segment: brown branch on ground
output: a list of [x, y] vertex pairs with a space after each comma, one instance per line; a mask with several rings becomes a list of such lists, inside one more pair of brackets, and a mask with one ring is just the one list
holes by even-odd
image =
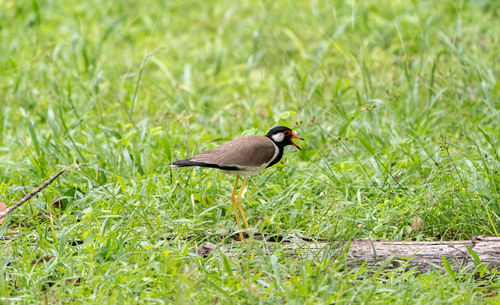
[[65, 168], [51, 177], [47, 180], [41, 185], [36, 188], [36, 189], [29, 193], [15, 204], [4, 211], [0, 213], [0, 219], [1, 219], [7, 216], [13, 211], [19, 207], [24, 203], [29, 200], [49, 185], [65, 172]]
[[[445, 266], [443, 256], [455, 271], [463, 267], [474, 267], [478, 263], [476, 259], [480, 259], [480, 264], [490, 269], [500, 267], [500, 237], [488, 236], [479, 236], [467, 241], [424, 241], [420, 242], [410, 241], [375, 241], [367, 239], [353, 239], [349, 241], [334, 240], [328, 241], [290, 236], [279, 239], [283, 250], [296, 259], [318, 260], [327, 259], [345, 259], [347, 266], [358, 266], [366, 262], [368, 266], [379, 266], [383, 264], [388, 268], [395, 268], [406, 264], [408, 268], [416, 267], [421, 272]], [[210, 242], [204, 242], [199, 248], [195, 250], [197, 254], [204, 257], [221, 253], [228, 257], [242, 256], [248, 248], [237, 246], [241, 243], [222, 243], [218, 245]], [[268, 243], [259, 247], [259, 252], [263, 252], [264, 255], [271, 254], [276, 250], [276, 244]]]

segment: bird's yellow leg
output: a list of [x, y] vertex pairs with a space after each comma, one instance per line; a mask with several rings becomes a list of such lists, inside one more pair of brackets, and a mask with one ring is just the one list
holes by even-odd
[[243, 191], [245, 187], [246, 182], [248, 178], [244, 178], [243, 182], [237, 197], [236, 200], [237, 203], [243, 219], [247, 230], [249, 230], [250, 229], [248, 223], [243, 209], [241, 203], [241, 198]]
[[232, 204], [235, 200], [235, 197], [237, 186], [239, 180], [239, 176], [237, 174], [235, 182], [231, 196], [231, 202]]
[[242, 229], [240, 222], [236, 204], [235, 200], [235, 196], [238, 182], [239, 178], [239, 176], [236, 176], [236, 178], [232, 193], [231, 194], [231, 203], [233, 210], [235, 214], [236, 220], [239, 230], [239, 235], [241, 240], [245, 239], [244, 238], [242, 232], [241, 233]]

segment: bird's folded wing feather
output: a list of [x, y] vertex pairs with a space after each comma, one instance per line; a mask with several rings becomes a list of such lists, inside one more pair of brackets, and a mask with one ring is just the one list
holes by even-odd
[[214, 149], [203, 152], [189, 159], [192, 161], [214, 164], [221, 166], [237, 166], [241, 168], [260, 166], [270, 162], [275, 155], [277, 148], [270, 138], [263, 136], [246, 136], [226, 143], [223, 145]]

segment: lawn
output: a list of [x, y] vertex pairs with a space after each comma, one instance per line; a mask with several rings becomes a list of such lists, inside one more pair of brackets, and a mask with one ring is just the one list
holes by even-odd
[[[250, 180], [242, 202], [253, 231], [276, 235], [336, 239], [367, 238], [385, 240], [462, 240], [477, 235], [500, 235], [500, 62], [497, 55], [500, 42], [500, 4], [496, 1], [313, 1], [95, 1], [26, 1], [2, 0], [0, 4], [0, 200], [10, 206], [63, 167], [68, 172], [6, 219], [0, 228], [0, 257], [0, 300], [10, 304], [146, 303], [189, 304], [328, 304], [368, 303], [431, 304], [499, 303], [500, 271], [493, 270], [479, 274], [470, 269], [453, 273], [438, 269], [424, 273], [405, 266], [393, 269], [363, 266], [347, 269], [343, 258], [301, 259], [289, 255], [277, 241], [271, 254], [264, 251], [268, 243], [256, 240], [236, 242], [227, 237], [238, 231], [229, 198], [235, 178], [211, 169], [170, 169], [170, 163], [247, 134], [263, 134], [276, 125], [286, 125], [306, 140], [300, 151], [287, 146], [283, 161]], [[206, 241], [222, 245], [234, 244], [245, 251], [234, 257], [215, 253], [203, 258], [195, 250]], [[422, 221], [422, 228], [411, 227], [418, 216]]]

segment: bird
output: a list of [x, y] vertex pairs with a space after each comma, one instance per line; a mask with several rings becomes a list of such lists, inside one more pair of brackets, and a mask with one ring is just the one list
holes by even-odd
[[[301, 148], [292, 139], [299, 139], [304, 141], [304, 139], [294, 134], [290, 128], [283, 126], [276, 126], [269, 130], [265, 136], [255, 135], [244, 136], [225, 143], [223, 145], [210, 150], [204, 151], [190, 158], [182, 160], [178, 160], [171, 163], [171, 168], [190, 167], [196, 166], [201, 167], [215, 168], [220, 170], [226, 174], [235, 174], [236, 178], [230, 198], [232, 207], [236, 220], [238, 226], [240, 239], [243, 240], [242, 228], [238, 212], [240, 212], [247, 231], [251, 231], [243, 208], [241, 204], [241, 197], [249, 176], [258, 175], [261, 171], [274, 165], [282, 159], [285, 146], [292, 145], [300, 150]], [[241, 175], [244, 180], [236, 197], [238, 182]]]

